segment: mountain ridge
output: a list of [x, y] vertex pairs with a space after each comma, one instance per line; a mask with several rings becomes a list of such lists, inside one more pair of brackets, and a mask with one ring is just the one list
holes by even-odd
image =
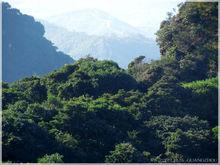
[[[52, 41], [60, 50], [68, 54], [75, 59], [79, 59], [89, 54], [96, 58], [103, 60], [104, 59], [113, 60], [117, 62], [121, 67], [126, 68], [129, 63], [135, 58], [141, 55], [146, 56], [148, 60], [160, 59], [159, 48], [155, 40], [148, 38], [141, 34], [139, 30], [113, 17], [105, 12], [93, 10], [85, 11], [87, 10], [82, 10], [73, 13], [78, 13], [74, 15], [63, 14], [59, 18], [58, 16], [54, 17], [54, 20], [47, 21], [45, 20], [40, 20], [45, 27], [45, 37]], [[110, 18], [109, 22], [116, 20], [116, 22], [111, 23], [114, 25], [109, 32], [105, 27], [108, 20]], [[97, 31], [95, 27], [101, 27]], [[88, 17], [88, 13], [93, 13], [94, 15], [90, 14]], [[83, 14], [82, 18], [80, 18], [80, 14]], [[128, 27], [124, 28], [125, 24]], [[123, 35], [124, 32], [127, 35]], [[65, 18], [61, 18], [64, 16], [65, 15]], [[82, 12], [86, 11], [86, 13]], [[92, 28], [92, 32], [90, 31]]]
[[3, 15], [2, 30], [2, 34], [3, 42], [2, 49], [3, 57], [2, 55], [3, 67], [3, 81], [8, 82], [12, 82], [28, 76], [36, 75], [40, 76], [45, 74], [66, 64], [72, 63], [73, 59], [67, 55], [57, 50], [57, 48], [48, 40], [43, 36], [45, 32], [43, 25], [39, 22], [35, 21], [34, 17], [24, 14], [23, 14], [17, 9], [12, 8], [8, 3], [3, 3], [2, 9]]
[[[70, 31], [84, 32], [88, 34], [88, 35], [107, 36], [116, 35], [121, 37], [125, 37], [129, 34], [140, 34], [139, 30], [125, 22], [122, 21], [106, 12], [96, 9], [86, 9], [82, 10], [79, 10], [66, 13], [50, 17], [47, 21], [61, 27], [63, 27]], [[124, 33], [125, 30], [127, 34]]]

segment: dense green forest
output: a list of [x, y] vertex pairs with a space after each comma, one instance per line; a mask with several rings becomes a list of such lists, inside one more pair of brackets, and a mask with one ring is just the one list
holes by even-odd
[[2, 53], [3, 81], [8, 82], [12, 82], [23, 78], [28, 76], [35, 75], [44, 75], [64, 65], [65, 64], [69, 64], [73, 62], [73, 59], [69, 56], [61, 52], [57, 51], [57, 48], [48, 40], [44, 36], [45, 31], [43, 25], [35, 20], [34, 18], [28, 15], [23, 14], [17, 9], [12, 8], [8, 3], [3, 2], [2, 4]]
[[127, 70], [121, 69], [116, 62], [106, 60], [100, 61], [89, 56], [54, 71], [43, 77], [29, 77], [13, 83], [3, 83], [3, 121], [2, 125], [3, 131], [2, 139], [3, 143], [3, 162], [37, 162], [41, 163], [68, 162], [95, 162], [118, 163], [167, 162], [218, 162], [218, 80], [217, 76], [218, 70], [218, 2], [187, 2], [179, 5], [179, 11], [175, 14], [170, 13], [167, 19], [163, 21], [157, 35], [157, 39], [161, 52], [161, 60], [144, 63], [144, 57], [140, 56], [130, 63]]

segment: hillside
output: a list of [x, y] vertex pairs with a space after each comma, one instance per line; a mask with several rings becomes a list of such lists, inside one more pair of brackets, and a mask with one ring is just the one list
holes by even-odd
[[19, 10], [11, 8], [8, 3], [3, 3], [2, 13], [3, 21], [2, 25], [3, 45], [3, 81], [8, 82], [12, 82], [19, 79], [30, 76], [35, 75], [43, 75], [66, 64], [73, 62], [72, 58], [65, 54], [57, 50], [57, 49], [50, 41], [43, 37], [45, 32], [43, 25], [35, 21], [33, 17], [27, 15], [23, 15]]
[[[200, 81], [189, 83], [179, 84], [172, 80], [161, 79], [150, 87], [147, 91], [141, 88], [141, 84], [112, 61], [99, 61], [92, 58], [87, 58], [78, 61], [71, 65], [67, 65], [41, 78], [31, 77], [9, 85], [3, 83], [3, 160], [10, 160], [13, 162], [39, 162], [43, 163], [54, 162], [85, 162], [109, 162], [113, 163], [130, 162], [162, 162], [168, 158], [168, 162], [180, 162], [197, 157], [205, 157], [215, 161], [217, 160], [217, 142], [216, 138], [217, 112], [217, 78], [204, 81]], [[201, 85], [205, 88], [204, 92], [197, 92]], [[129, 156], [120, 157], [126, 153]]]
[[[218, 67], [217, 63], [218, 51], [218, 2], [185, 2], [179, 6], [178, 14], [171, 15], [163, 21], [157, 34], [157, 40], [160, 46], [161, 59], [145, 63], [145, 56], [136, 57], [128, 66], [128, 70], [121, 68], [116, 62], [109, 60], [99, 60], [89, 56], [76, 61], [72, 64], [68, 64], [41, 77], [32, 76], [9, 84], [2, 83], [2, 156], [3, 162], [18, 163], [129, 163], [218, 163], [218, 84]], [[184, 38], [192, 42], [187, 43]]]

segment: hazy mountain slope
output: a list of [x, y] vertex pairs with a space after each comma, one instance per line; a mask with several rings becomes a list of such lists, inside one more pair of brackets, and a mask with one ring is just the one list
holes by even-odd
[[159, 49], [156, 43], [153, 39], [149, 39], [143, 36], [139, 30], [111, 16], [104, 12], [97, 10], [83, 10], [81, 11], [73, 12], [54, 17], [49, 20], [49, 22], [45, 21], [40, 21], [44, 24], [46, 33], [45, 32], [45, 37], [49, 39], [62, 51], [71, 55], [75, 59], [79, 59], [79, 58], [89, 54], [99, 59], [110, 59], [116, 61], [122, 67], [126, 68], [129, 63], [136, 57], [140, 55], [145, 55], [149, 59], [159, 59]]
[[95, 9], [84, 9], [86, 10], [81, 10], [62, 14], [57, 16], [54, 16], [49, 19], [49, 23], [50, 22], [58, 26], [63, 27], [70, 31], [84, 32], [90, 35], [106, 36], [115, 35], [122, 37], [128, 36], [132, 34], [139, 34], [139, 31], [135, 28], [128, 24], [122, 21], [121, 21], [105, 12]]
[[8, 3], [3, 3], [3, 81], [10, 82], [29, 76], [34, 75], [42, 75], [62, 66], [67, 63], [72, 63], [73, 61], [69, 56], [57, 51], [56, 49], [50, 41], [43, 37], [44, 33], [44, 27], [40, 23], [35, 21], [33, 17], [27, 15], [23, 15], [19, 10], [11, 8]]

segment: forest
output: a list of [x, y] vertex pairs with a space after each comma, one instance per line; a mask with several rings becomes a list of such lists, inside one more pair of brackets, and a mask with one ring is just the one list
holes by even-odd
[[186, 2], [180, 4], [177, 13], [169, 13], [167, 19], [162, 22], [157, 34], [157, 42], [160, 47], [161, 59], [145, 63], [145, 56], [140, 56], [128, 64], [128, 69], [121, 69], [115, 61], [98, 60], [90, 56], [66, 65], [41, 77], [35, 76], [29, 77], [10, 83], [3, 82], [2, 87], [2, 154], [3, 162], [22, 163], [144, 163], [169, 163], [173, 162], [186, 163], [218, 163], [218, 37], [218, 2]]

